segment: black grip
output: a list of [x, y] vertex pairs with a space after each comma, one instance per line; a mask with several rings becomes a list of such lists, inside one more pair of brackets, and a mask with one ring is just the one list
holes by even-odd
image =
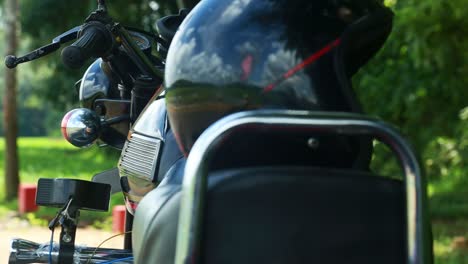
[[18, 61], [16, 56], [12, 55], [9, 55], [5, 57], [5, 64], [7, 68], [11, 69], [15, 68], [18, 64]]
[[68, 67], [74, 69], [81, 68], [87, 59], [94, 57], [101, 57], [108, 53], [113, 48], [113, 38], [111, 33], [104, 24], [97, 22], [90, 22], [85, 24], [78, 35], [79, 39], [71, 45], [63, 49], [61, 55], [63, 63]]

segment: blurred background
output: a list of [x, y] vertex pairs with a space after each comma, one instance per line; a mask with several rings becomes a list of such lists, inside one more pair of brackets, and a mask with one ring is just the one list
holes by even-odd
[[[430, 202], [435, 242], [436, 263], [468, 263], [468, 68], [468, 11], [465, 0], [442, 1], [438, 0], [385, 0], [385, 4], [391, 7], [395, 13], [394, 29], [385, 46], [371, 62], [354, 77], [353, 84], [366, 112], [393, 124], [401, 129], [419, 153], [428, 178]], [[74, 84], [80, 79], [86, 68], [78, 70], [68, 70], [61, 63], [59, 51], [34, 62], [22, 65], [17, 69], [16, 104], [18, 135], [19, 178], [21, 183], [35, 183], [39, 177], [65, 177], [90, 179], [93, 174], [116, 166], [119, 152], [111, 149], [75, 149], [60, 138], [60, 121], [65, 112], [78, 106], [78, 97]], [[12, 42], [8, 34], [12, 24], [7, 22], [11, 14], [6, 3], [17, 2], [15, 25], [19, 40], [16, 44], [16, 54], [20, 55], [51, 42], [54, 37], [75, 26], [82, 24], [89, 13], [96, 8], [96, 0], [70, 0], [66, 1], [50, 0], [0, 0], [0, 54], [6, 55]], [[153, 31], [155, 22], [160, 17], [177, 12], [180, 2], [172, 0], [107, 0], [111, 17], [123, 24]], [[0, 141], [0, 221], [17, 210], [17, 203], [14, 197], [9, 197], [5, 181], [5, 139]], [[385, 148], [377, 145], [372, 169], [389, 174], [398, 173], [398, 167]], [[18, 217], [36, 225], [45, 225], [55, 212], [41, 207], [39, 211]], [[82, 218], [85, 223], [100, 228], [109, 228], [110, 214], [85, 213]], [[2, 117], [9, 101], [5, 81], [10, 71], [0, 65], [0, 89], [1, 103], [0, 112]], [[123, 203], [121, 194], [115, 194], [112, 200], [113, 205]], [[0, 136], [4, 136], [6, 121], [0, 122]]]

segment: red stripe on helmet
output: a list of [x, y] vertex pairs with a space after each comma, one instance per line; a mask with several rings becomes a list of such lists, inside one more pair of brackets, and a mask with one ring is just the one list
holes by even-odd
[[303, 61], [292, 68], [282, 75], [282, 78], [264, 87], [263, 92], [269, 92], [275, 88], [280, 82], [291, 77], [293, 75], [307, 66], [313, 63], [332, 50], [332, 49], [340, 44], [341, 40], [342, 39], [338, 38], [321, 49], [314, 53]]

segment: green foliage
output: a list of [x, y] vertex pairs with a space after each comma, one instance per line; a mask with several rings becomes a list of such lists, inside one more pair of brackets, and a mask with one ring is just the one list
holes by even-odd
[[[457, 248], [454, 243], [457, 237], [463, 240], [468, 238], [468, 224], [466, 220], [468, 216], [468, 106], [468, 39], [468, 11], [465, 0], [442, 1], [438, 0], [394, 0], [385, 2], [391, 4], [395, 14], [393, 31], [384, 47], [378, 54], [353, 80], [358, 94], [366, 112], [379, 117], [398, 126], [410, 140], [421, 155], [422, 164], [428, 175], [431, 215], [436, 220], [433, 224], [436, 263], [468, 263], [468, 247]], [[395, 175], [400, 172], [396, 161], [385, 147], [378, 143], [375, 150], [373, 169], [388, 175]]]
[[422, 1], [414, 0], [397, 1], [395, 7], [394, 30], [383, 49], [374, 60], [363, 69], [355, 80], [356, 87], [366, 110], [402, 127], [404, 131], [416, 145], [417, 149], [424, 150], [425, 146], [434, 138], [440, 136], [453, 138], [456, 130], [460, 123], [458, 112], [467, 105], [468, 88], [468, 66], [466, 62], [468, 58], [468, 22], [465, 18], [468, 14], [468, 9], [464, 8], [464, 0], [447, 1], [433, 0]]
[[[468, 215], [468, 205], [466, 187], [468, 183], [467, 147], [468, 127], [468, 63], [468, 21], [464, 18], [468, 17], [468, 9], [464, 8], [465, 1], [461, 0], [448, 1], [432, 0], [420, 1], [414, 0], [391, 1], [395, 14], [393, 31], [380, 53], [363, 69], [359, 73], [354, 80], [355, 87], [366, 111], [398, 126], [410, 140], [421, 155], [423, 164], [430, 180], [429, 192], [433, 205], [433, 213], [438, 216]], [[391, 174], [397, 173], [396, 163], [388, 162], [390, 155], [379, 146], [376, 150], [375, 166]]]
[[443, 137], [437, 137], [430, 142], [424, 153], [424, 158], [428, 176], [431, 181], [430, 188], [431, 201], [433, 214], [440, 217], [448, 217], [453, 218], [463, 216], [468, 217], [468, 192], [467, 188], [468, 184], [468, 147], [468, 106], [460, 112], [460, 119], [461, 123], [455, 128], [455, 135], [453, 138]]

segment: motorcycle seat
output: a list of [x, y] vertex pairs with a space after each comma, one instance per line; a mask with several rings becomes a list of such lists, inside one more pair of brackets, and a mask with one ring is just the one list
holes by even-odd
[[[378, 176], [364, 171], [304, 166], [260, 166], [218, 170], [210, 173], [202, 227], [200, 257], [201, 263], [386, 263], [404, 263], [406, 254], [405, 193], [402, 181]], [[146, 234], [135, 241], [134, 235], [135, 263], [174, 263], [175, 247], [180, 201], [180, 185], [168, 184], [159, 187], [148, 194], [142, 201], [135, 217], [134, 231]], [[153, 208], [148, 210], [140, 208]]]

